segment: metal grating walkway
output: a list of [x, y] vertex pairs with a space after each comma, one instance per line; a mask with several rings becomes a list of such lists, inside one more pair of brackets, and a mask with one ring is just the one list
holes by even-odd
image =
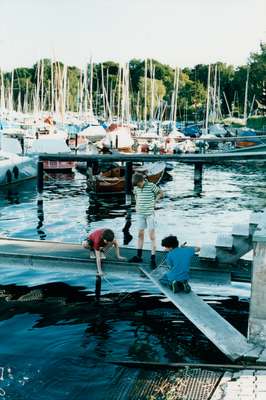
[[177, 372], [169, 371], [153, 371], [143, 370], [139, 371], [137, 376], [125, 369], [118, 374], [113, 394], [109, 399], [116, 400], [209, 400], [221, 378], [222, 372], [213, 371], [196, 368], [184, 368]]

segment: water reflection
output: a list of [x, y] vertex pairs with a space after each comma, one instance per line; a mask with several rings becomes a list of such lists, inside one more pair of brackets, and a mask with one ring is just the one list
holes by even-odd
[[[147, 292], [137, 292], [129, 293], [121, 299], [119, 292], [102, 296], [101, 301], [96, 302], [92, 292], [82, 286], [72, 286], [62, 282], [58, 282], [29, 287], [15, 284], [0, 285], [0, 324], [2, 340], [0, 344], [1, 362], [4, 369], [4, 378], [1, 385], [11, 400], [18, 400], [25, 398], [38, 398], [48, 400], [68, 400], [72, 399], [83, 400], [89, 394], [94, 400], [108, 398], [113, 380], [117, 375], [117, 367], [106, 362], [113, 360], [128, 360], [162, 362], [207, 362], [228, 363], [227, 359], [171, 304], [161, 302], [158, 296], [147, 296]], [[219, 300], [219, 296], [215, 296], [216, 301], [213, 307], [242, 331], [246, 331], [248, 314], [248, 302], [239, 301], [236, 297]]]
[[[13, 285], [0, 285], [0, 323], [3, 337], [6, 337], [5, 345], [11, 346], [7, 352], [17, 349], [19, 354], [28, 346], [36, 335], [42, 340], [42, 334], [49, 335], [49, 340], [53, 340], [53, 347], [55, 351], [60, 351], [60, 343], [63, 339], [58, 333], [58, 328], [53, 335], [53, 327], [77, 326], [78, 331], [82, 325], [82, 337], [79, 337], [81, 347], [95, 358], [102, 359], [120, 357], [142, 361], [159, 361], [166, 360], [170, 361], [203, 360], [225, 360], [225, 358], [173, 305], [160, 302], [160, 297], [155, 296], [147, 297], [145, 292], [132, 292], [121, 303], [119, 294], [114, 293], [103, 296], [100, 302], [96, 302], [94, 296], [90, 296], [91, 292], [81, 287], [74, 287], [61, 282], [32, 287]], [[213, 307], [242, 332], [246, 331], [248, 312], [248, 303], [239, 301], [236, 297], [216, 301]], [[19, 316], [21, 320], [21, 332], [19, 332], [20, 325], [16, 331], [9, 331], [9, 340], [5, 335], [10, 324], [6, 323]], [[27, 318], [28, 313], [34, 316], [31, 323], [31, 333], [23, 328], [23, 317]], [[22, 335], [23, 345], [15, 341], [18, 334]], [[73, 355], [70, 346], [67, 351]], [[49, 331], [43, 329], [49, 327]]]
[[38, 221], [37, 228], [37, 232], [39, 236], [40, 240], [45, 240], [46, 236], [45, 232], [42, 230], [44, 221], [43, 201], [43, 200], [42, 196], [41, 198], [40, 196], [37, 201], [37, 217]]
[[91, 222], [99, 221], [105, 219], [112, 219], [118, 217], [124, 217], [126, 213], [126, 209], [125, 200], [124, 196], [109, 196], [105, 198], [101, 196], [93, 195], [89, 195], [89, 205], [86, 211], [88, 224], [91, 224]]
[[[62, 241], [67, 242], [81, 242], [88, 231], [112, 225], [113, 230], [120, 241], [135, 246], [137, 234], [134, 210], [132, 214], [132, 226], [130, 226], [130, 220], [123, 196], [103, 197], [92, 196], [87, 190], [87, 182], [84, 176], [76, 172], [72, 174], [52, 175], [46, 176], [45, 189], [43, 193], [43, 203], [39, 203], [36, 192], [35, 180], [29, 181], [8, 190], [1, 190], [0, 197], [0, 219], [1, 225], [0, 234], [15, 237], [20, 237]], [[158, 246], [163, 236], [170, 233], [175, 234], [188, 243], [200, 245], [214, 242], [217, 233], [230, 230], [232, 225], [248, 218], [248, 210], [257, 210], [266, 206], [265, 182], [265, 164], [253, 165], [246, 163], [232, 163], [228, 165], [208, 165], [204, 166], [202, 186], [194, 189], [194, 170], [193, 166], [175, 163], [171, 174], [174, 179], [162, 185], [166, 197], [157, 205], [157, 221], [160, 226], [157, 236]], [[149, 242], [146, 238], [145, 247], [149, 247]]]
[[36, 179], [30, 179], [23, 182], [7, 187], [1, 187], [0, 192], [0, 206], [2, 207], [5, 205], [22, 204], [20, 203], [28, 202], [32, 201], [36, 195]]

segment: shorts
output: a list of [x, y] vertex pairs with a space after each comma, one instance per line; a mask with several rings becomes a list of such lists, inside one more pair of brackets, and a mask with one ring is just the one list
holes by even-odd
[[148, 226], [148, 230], [152, 230], [155, 229], [155, 218], [154, 214], [146, 216], [147, 215], [137, 214], [137, 226], [138, 230], [142, 230], [147, 228]]

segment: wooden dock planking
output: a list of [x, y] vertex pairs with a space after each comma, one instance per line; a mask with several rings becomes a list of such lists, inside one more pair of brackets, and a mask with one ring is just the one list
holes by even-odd
[[[149, 251], [143, 251], [144, 262], [140, 265], [123, 261], [116, 260], [113, 248], [107, 259], [103, 260], [103, 268], [106, 273], [119, 274], [119, 276], [126, 276], [133, 274], [139, 275], [141, 270], [151, 281], [180, 311], [184, 313], [191, 322], [225, 354], [232, 360], [236, 360], [244, 356], [255, 359], [258, 357], [258, 353], [262, 349], [248, 343], [245, 337], [242, 335], [193, 292], [189, 294], [180, 293], [176, 295], [170, 290], [163, 286], [152, 276], [152, 272], [148, 266], [150, 255]], [[88, 251], [82, 248], [81, 244], [9, 238], [0, 238], [0, 264], [5, 266], [10, 265], [10, 268], [23, 265], [28, 267], [37, 269], [40, 267], [53, 268], [57, 271], [67, 268], [71, 269], [71, 272], [75, 273], [81, 268], [84, 272], [84, 269], [90, 274], [96, 275], [96, 270], [95, 259], [90, 259]], [[198, 258], [198, 261], [191, 265], [191, 274], [193, 279], [201, 282], [221, 284], [227, 283], [230, 276], [230, 270], [217, 268], [202, 264]], [[121, 248], [121, 254], [127, 257], [131, 257], [136, 253], [136, 249]], [[163, 262], [165, 256], [165, 252], [158, 252], [157, 259], [158, 263]]]
[[[21, 264], [33, 267], [71, 268], [75, 270], [79, 268], [86, 269], [88, 273], [95, 274], [96, 270], [95, 259], [90, 259], [88, 250], [82, 248], [81, 244], [68, 243], [22, 239], [0, 237], [0, 264], [10, 264], [11, 266]], [[191, 276], [194, 281], [207, 282], [221, 284], [230, 284], [231, 272], [229, 268], [217, 268], [203, 264], [198, 260], [191, 265]], [[108, 255], [107, 259], [102, 261], [104, 271], [108, 273], [126, 273], [139, 275], [138, 264], [131, 263], [124, 261], [120, 261], [116, 259], [113, 248]], [[136, 249], [121, 247], [121, 254], [128, 259], [136, 254]], [[143, 256], [144, 265], [148, 264], [150, 260], [150, 251], [144, 249]], [[165, 253], [159, 250], [156, 257], [158, 266], [164, 259]]]
[[214, 163], [236, 161], [243, 161], [256, 160], [266, 161], [266, 150], [255, 152], [249, 150], [240, 152], [236, 151], [220, 153], [204, 153], [176, 154], [166, 154], [162, 155], [129, 153], [120, 153], [118, 152], [113, 154], [99, 155], [92, 155], [68, 153], [52, 154], [47, 153], [39, 155], [39, 161], [45, 160], [54, 161], [58, 160], [63, 161], [75, 161], [98, 162], [96, 161], [107, 162], [121, 161], [130, 162], [143, 162], [166, 161], [172, 161], [188, 163]]
[[[161, 285], [159, 281], [153, 276], [152, 272], [148, 271], [145, 267], [140, 267], [140, 269], [154, 284], [200, 331], [229, 358], [234, 361], [244, 356], [248, 353], [254, 350], [256, 346], [247, 342], [247, 339], [230, 324], [225, 320], [221, 316], [199, 297], [193, 292], [186, 294], [184, 292], [178, 293], [173, 293], [170, 289], [165, 286]], [[254, 354], [258, 355], [262, 348], [258, 348], [258, 352]]]

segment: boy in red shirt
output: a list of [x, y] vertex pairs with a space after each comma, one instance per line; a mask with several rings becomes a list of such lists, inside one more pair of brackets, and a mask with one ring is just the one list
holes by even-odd
[[115, 247], [116, 255], [119, 260], [124, 260], [127, 258], [120, 256], [119, 247], [114, 235], [113, 231], [109, 229], [97, 229], [89, 234], [87, 239], [82, 242], [83, 248], [89, 249], [93, 253], [89, 256], [92, 258], [96, 257], [96, 262], [98, 273], [99, 275], [103, 275], [101, 264], [101, 258], [105, 258], [104, 252], [108, 250], [109, 248], [113, 246]]

